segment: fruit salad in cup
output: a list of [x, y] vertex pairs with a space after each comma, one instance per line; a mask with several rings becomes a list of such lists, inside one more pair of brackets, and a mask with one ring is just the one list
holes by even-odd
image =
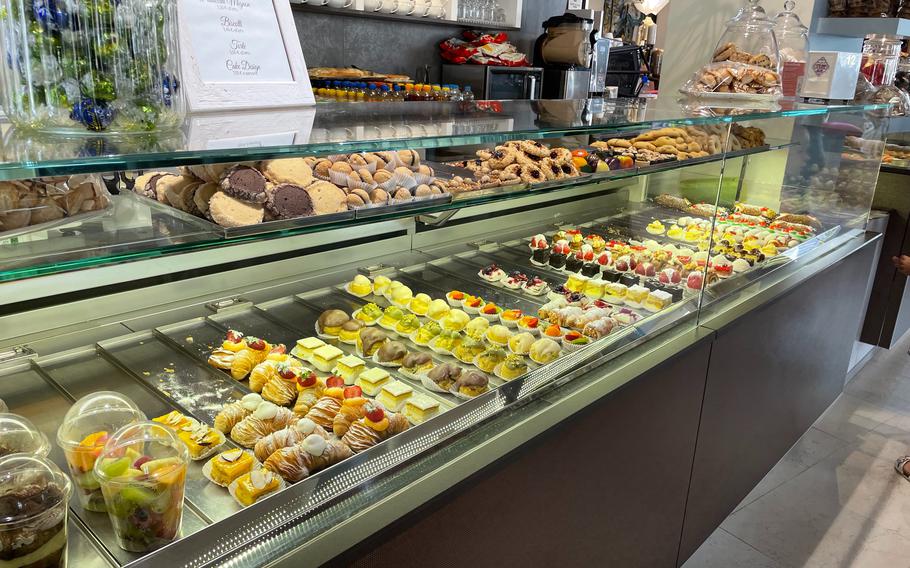
[[120, 547], [130, 552], [147, 552], [164, 546], [177, 538], [181, 524], [187, 467], [189, 456], [185, 446], [170, 429], [151, 423], [141, 423], [124, 427], [113, 435], [95, 463], [94, 472], [98, 478], [112, 524]]
[[100, 484], [93, 470], [96, 461], [109, 437], [109, 433], [105, 431], [100, 431], [88, 435], [75, 446], [64, 447], [64, 453], [75, 487], [75, 491], [82, 506], [86, 511], [105, 512], [106, 508], [103, 496], [100, 489]]

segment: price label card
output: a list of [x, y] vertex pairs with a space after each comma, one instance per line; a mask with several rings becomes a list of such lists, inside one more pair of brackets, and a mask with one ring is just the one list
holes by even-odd
[[179, 0], [179, 13], [182, 69], [190, 111], [265, 108], [315, 103], [288, 0]]

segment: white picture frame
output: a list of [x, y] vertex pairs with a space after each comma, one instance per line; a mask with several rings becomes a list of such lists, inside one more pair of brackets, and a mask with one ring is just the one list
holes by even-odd
[[[288, 0], [178, 0], [178, 17], [182, 82], [188, 111], [192, 113], [232, 110], [244, 110], [313, 105], [315, 101], [291, 8]], [[220, 64], [213, 53], [228, 53], [235, 39], [241, 41], [257, 32], [263, 36], [255, 43], [260, 55], [267, 53], [263, 61], [267, 64], [285, 56], [290, 72], [288, 80], [270, 81], [253, 78], [232, 80], [223, 77], [219, 80], [212, 80], [210, 69], [203, 70], [201, 65], [225, 65], [227, 54]], [[235, 33], [222, 26], [218, 34], [200, 33], [200, 21], [203, 17], [211, 27], [210, 18], [220, 21], [224, 16], [245, 22], [239, 27], [243, 30]], [[261, 20], [274, 14], [279, 33], [264, 33], [260, 30], [250, 29], [249, 19], [243, 21], [244, 10], [257, 10], [256, 14], [245, 13], [273, 30], [276, 22]], [[194, 45], [194, 37], [201, 42], [211, 38], [212, 44]]]

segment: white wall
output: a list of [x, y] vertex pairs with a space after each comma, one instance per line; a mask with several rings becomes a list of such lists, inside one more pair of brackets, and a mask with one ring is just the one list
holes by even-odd
[[[726, 22], [736, 14], [739, 8], [747, 4], [746, 0], [670, 0], [669, 4], [659, 15], [661, 44], [665, 50], [661, 81], [661, 91], [675, 93], [699, 68], [710, 60], [717, 43], [725, 29]], [[807, 26], [811, 21], [815, 0], [797, 0], [796, 12]], [[763, 0], [762, 5], [771, 18], [783, 9], [784, 0]]]

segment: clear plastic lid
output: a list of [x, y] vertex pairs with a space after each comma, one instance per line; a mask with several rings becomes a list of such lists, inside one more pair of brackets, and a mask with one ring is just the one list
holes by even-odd
[[[735, 16], [727, 22], [727, 27], [719, 42], [715, 51], [714, 62], [729, 61], [751, 64], [757, 64], [777, 70], [780, 57], [778, 45], [774, 30], [774, 24], [768, 17], [759, 0], [748, 0]], [[769, 66], [761, 56], [765, 56], [771, 60]]]
[[[44, 457], [24, 454], [13, 454], [0, 458], [0, 530], [8, 530], [47, 516], [53, 516], [58, 522], [64, 519], [68, 501], [73, 490], [69, 478], [53, 463]], [[53, 526], [56, 522], [42, 520], [42, 525]]]
[[795, 4], [794, 0], [787, 0], [784, 4], [784, 10], [776, 15], [774, 21], [774, 31], [778, 44], [781, 61], [806, 61], [808, 54], [808, 37], [809, 29], [801, 21], [798, 15], [794, 12]]
[[126, 425], [143, 421], [147, 418], [134, 402], [127, 397], [119, 393], [110, 391], [100, 391], [85, 396], [77, 401], [67, 412], [57, 433], [58, 444], [65, 448], [78, 445], [88, 437], [103, 432], [107, 435], [93, 436], [94, 445], [100, 445], [106, 440], [107, 436]]
[[38, 455], [45, 457], [49, 454], [49, 442], [46, 436], [41, 432], [27, 419], [19, 415], [7, 413], [0, 413], [0, 457], [17, 453], [22, 453]]
[[140, 480], [144, 482], [159, 481], [183, 471], [189, 460], [189, 453], [185, 443], [181, 441], [174, 430], [156, 422], [148, 421], [125, 426], [114, 433], [108, 440], [94, 466], [94, 473], [102, 483], [113, 482], [133, 483]]

